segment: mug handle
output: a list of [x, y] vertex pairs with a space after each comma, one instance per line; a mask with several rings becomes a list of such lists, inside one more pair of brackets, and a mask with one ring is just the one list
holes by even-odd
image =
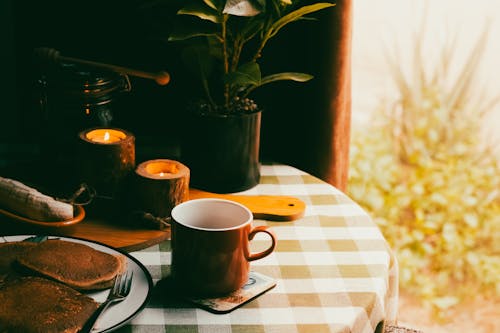
[[265, 257], [273, 252], [276, 246], [276, 236], [272, 230], [269, 230], [267, 226], [258, 226], [254, 228], [253, 228], [249, 234], [248, 236], [248, 240], [251, 241], [257, 233], [262, 232], [268, 234], [271, 238], [272, 243], [271, 244], [269, 248], [261, 252], [249, 254], [248, 258], [246, 259], [249, 261], [257, 260]]

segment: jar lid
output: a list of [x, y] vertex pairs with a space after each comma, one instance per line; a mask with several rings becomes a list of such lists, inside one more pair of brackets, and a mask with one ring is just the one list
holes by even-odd
[[69, 98], [89, 100], [97, 100], [110, 98], [113, 94], [124, 91], [130, 90], [130, 84], [126, 76], [119, 73], [108, 71], [99, 71], [94, 68], [73, 64], [63, 63], [46, 75], [46, 87], [51, 91], [56, 91], [60, 94]]

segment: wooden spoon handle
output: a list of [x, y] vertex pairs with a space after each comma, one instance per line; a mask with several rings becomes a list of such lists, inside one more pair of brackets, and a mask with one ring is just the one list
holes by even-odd
[[274, 221], [290, 221], [301, 218], [304, 214], [305, 208], [305, 203], [299, 199], [291, 196], [269, 195], [244, 195], [222, 194], [207, 192], [201, 190], [190, 188], [189, 193], [189, 199], [208, 198], [220, 198], [234, 201], [244, 205], [253, 213], [254, 218], [259, 219], [264, 219]]

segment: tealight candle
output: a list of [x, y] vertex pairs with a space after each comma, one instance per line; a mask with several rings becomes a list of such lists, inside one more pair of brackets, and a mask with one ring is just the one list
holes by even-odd
[[143, 162], [139, 164], [135, 171], [136, 175], [135, 188], [135, 204], [137, 209], [146, 213], [150, 213], [157, 217], [169, 217], [171, 211], [174, 206], [188, 199], [189, 193], [189, 184], [190, 170], [184, 165], [177, 161], [166, 159], [157, 159]]
[[114, 129], [95, 129], [90, 131], [85, 134], [86, 138], [94, 142], [98, 143], [102, 143], [106, 144], [118, 142], [125, 139], [128, 136], [123, 131]]
[[117, 196], [125, 180], [133, 171], [135, 167], [135, 137], [130, 133], [122, 129], [110, 128], [92, 128], [80, 132], [79, 137], [80, 141], [79, 148], [79, 171], [80, 181], [84, 182], [93, 187], [100, 196], [112, 198]]
[[165, 177], [179, 173], [180, 165], [170, 160], [154, 160], [152, 161], [147, 161], [144, 165], [145, 170], [147, 175], [154, 176]]

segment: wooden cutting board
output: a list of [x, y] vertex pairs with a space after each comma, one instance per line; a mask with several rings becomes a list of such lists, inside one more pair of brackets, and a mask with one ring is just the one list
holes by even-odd
[[[134, 227], [116, 220], [110, 220], [86, 217], [83, 221], [70, 227], [50, 228], [43, 228], [16, 224], [16, 220], [8, 223], [0, 223], [0, 232], [5, 235], [22, 233], [31, 234], [44, 234], [67, 236], [87, 239], [105, 244], [128, 252], [143, 249], [170, 238], [170, 229], [162, 230], [156, 230]], [[241, 203], [250, 209], [256, 219], [264, 219], [274, 221], [292, 221], [303, 216], [305, 209], [304, 202], [294, 197], [286, 196], [258, 195], [243, 195], [217, 194], [194, 189], [190, 189], [189, 196], [190, 200], [198, 198], [219, 198], [231, 200]]]

